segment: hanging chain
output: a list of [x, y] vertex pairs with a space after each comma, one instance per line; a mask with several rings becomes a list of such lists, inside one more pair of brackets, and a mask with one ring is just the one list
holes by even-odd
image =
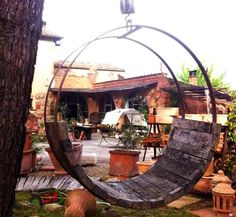
[[128, 32], [132, 30], [132, 20], [130, 14], [128, 14], [125, 18], [126, 23], [126, 27], [127, 31]]

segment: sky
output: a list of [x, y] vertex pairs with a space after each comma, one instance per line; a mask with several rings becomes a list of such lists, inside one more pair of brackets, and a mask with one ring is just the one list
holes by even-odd
[[[236, 35], [235, 26], [236, 17], [235, 8], [235, 0], [134, 0], [135, 13], [130, 16], [132, 24], [152, 26], [166, 31], [175, 36], [187, 45], [196, 55], [207, 69], [213, 64], [215, 77], [225, 72], [225, 82], [230, 84], [233, 89], [236, 89], [235, 68]], [[120, 9], [120, 0], [45, 0], [43, 19], [47, 24], [47, 29], [64, 37], [61, 42], [61, 46], [57, 47], [57, 59], [63, 60], [72, 51], [81, 45], [92, 40], [101, 34], [116, 27], [126, 26], [125, 15], [121, 14]], [[168, 71], [158, 58], [149, 51], [138, 45], [127, 40], [111, 39], [107, 39], [94, 42], [87, 47], [79, 56], [78, 61], [100, 63], [108, 63], [126, 69], [126, 77], [130, 77], [155, 73], [159, 73], [161, 70], [168, 73]], [[180, 71], [183, 64], [191, 69], [196, 69], [196, 64], [184, 49], [168, 37], [156, 31], [152, 31], [147, 29], [142, 29], [129, 36], [146, 44], [160, 54], [166, 61], [177, 75]], [[122, 35], [128, 31], [125, 27], [120, 31], [112, 32], [112, 35]]]

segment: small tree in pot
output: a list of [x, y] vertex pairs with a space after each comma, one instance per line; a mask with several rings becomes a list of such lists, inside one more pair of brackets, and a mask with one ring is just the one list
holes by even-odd
[[121, 133], [120, 131], [119, 139], [121, 140], [122, 144], [118, 150], [111, 150], [110, 153], [110, 163], [109, 174], [112, 175], [126, 177], [131, 177], [137, 175], [138, 175], [138, 168], [136, 162], [140, 161], [139, 160], [140, 151], [136, 149], [140, 148], [139, 143], [140, 138], [143, 136], [142, 131], [137, 130], [137, 127], [132, 124], [132, 121], [127, 120], [127, 119], [126, 115], [124, 118], [124, 122], [121, 128]]

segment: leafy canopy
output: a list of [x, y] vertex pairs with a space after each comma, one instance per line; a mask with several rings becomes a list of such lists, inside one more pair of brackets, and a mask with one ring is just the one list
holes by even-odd
[[[208, 76], [214, 89], [224, 89], [228, 90], [230, 85], [224, 82], [225, 73], [220, 74], [218, 77], [213, 76], [214, 66], [215, 65], [211, 64], [207, 71]], [[182, 72], [180, 74], [176, 74], [180, 81], [181, 81], [185, 83], [189, 83], [189, 75], [190, 67], [183, 64], [182, 64], [181, 68]], [[202, 86], [206, 86], [206, 83], [203, 75], [200, 69], [200, 68], [197, 67], [195, 70], [196, 70], [197, 81], [197, 85]]]

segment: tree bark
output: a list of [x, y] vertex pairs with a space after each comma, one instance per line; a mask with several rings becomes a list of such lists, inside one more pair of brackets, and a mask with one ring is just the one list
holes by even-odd
[[33, 77], [36, 58], [38, 41], [41, 33], [42, 25], [42, 13], [44, 0], [2, 0], [0, 3], [0, 172], [1, 176], [0, 181], [0, 217], [8, 217], [12, 216], [12, 211], [15, 199], [15, 188], [20, 172], [20, 168], [25, 137], [25, 125], [29, 109], [30, 103], [31, 88]]

